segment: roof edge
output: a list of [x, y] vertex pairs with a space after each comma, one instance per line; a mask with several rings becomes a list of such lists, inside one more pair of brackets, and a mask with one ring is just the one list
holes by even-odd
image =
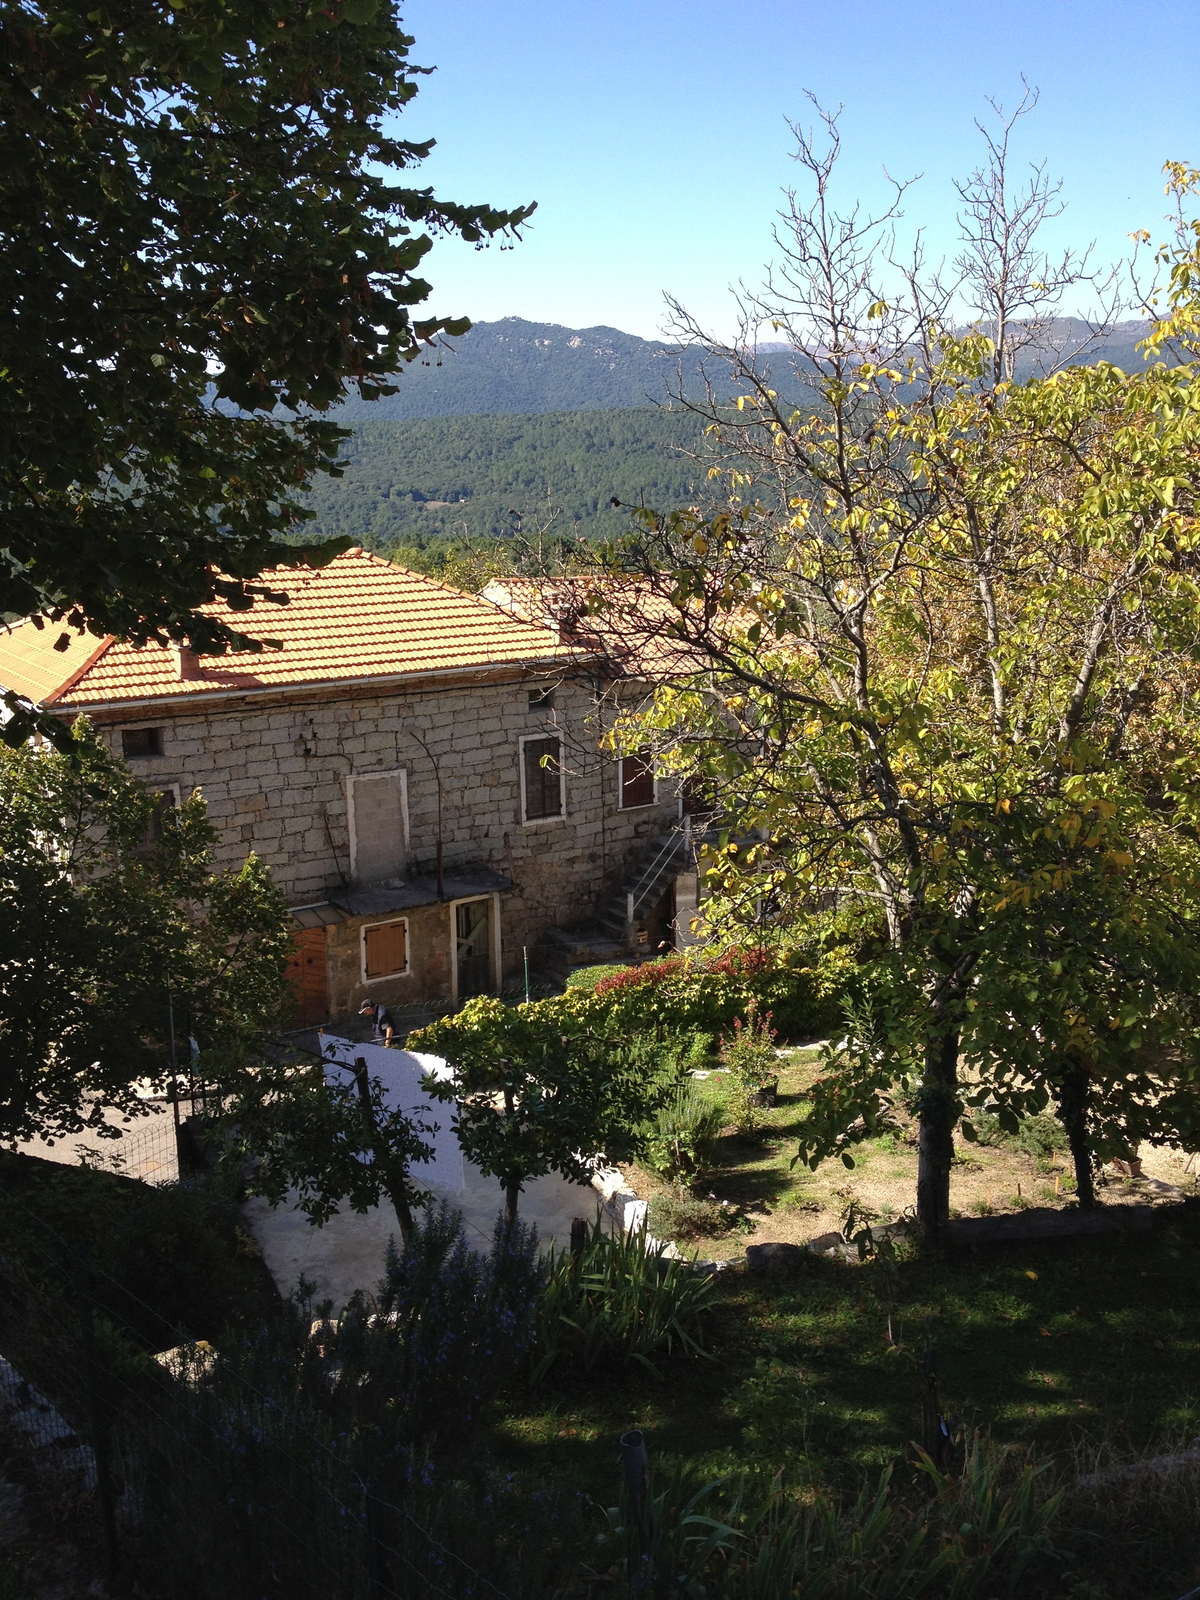
[[43, 706], [48, 706], [56, 702], [74, 686], [93, 666], [115, 641], [115, 635], [104, 635], [98, 646], [68, 678], [55, 690], [40, 702]]
[[530, 668], [564, 666], [595, 659], [598, 653], [587, 649], [569, 650], [559, 646], [559, 654], [543, 657], [517, 658], [465, 667], [435, 668], [421, 672], [334, 679], [317, 679], [285, 684], [263, 685], [254, 688], [199, 690], [176, 695], [160, 695], [135, 699], [83, 702], [63, 709], [82, 713], [150, 707], [208, 705], [221, 700], [234, 700], [265, 695], [280, 695], [317, 690], [333, 691], [365, 685], [393, 686], [439, 678], [476, 677], [492, 672]]

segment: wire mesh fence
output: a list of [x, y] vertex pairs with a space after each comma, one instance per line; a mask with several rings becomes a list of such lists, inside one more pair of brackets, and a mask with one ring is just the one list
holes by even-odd
[[21, 1246], [0, 1240], [0, 1425], [10, 1439], [20, 1435], [38, 1472], [54, 1478], [59, 1501], [68, 1503], [74, 1539], [93, 1551], [97, 1564], [137, 1581], [138, 1592], [181, 1600], [257, 1600], [276, 1595], [302, 1600], [370, 1600], [429, 1595], [454, 1600], [518, 1600], [557, 1588], [549, 1574], [539, 1576], [537, 1508], [524, 1529], [503, 1518], [482, 1519], [463, 1485], [430, 1485], [412, 1463], [389, 1457], [370, 1441], [332, 1437], [323, 1416], [283, 1402], [262, 1375], [270, 1371], [270, 1358], [260, 1361], [258, 1380], [203, 1341], [150, 1352], [145, 1332], [158, 1315], [13, 1196], [2, 1197], [20, 1219]]

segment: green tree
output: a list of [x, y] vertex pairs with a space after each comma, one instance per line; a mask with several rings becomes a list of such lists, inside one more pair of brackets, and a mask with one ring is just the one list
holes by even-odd
[[170, 1074], [171, 1010], [178, 1031], [190, 1030], [213, 1059], [240, 1057], [278, 1026], [285, 999], [284, 970], [290, 945], [286, 901], [256, 857], [235, 871], [213, 875], [209, 863], [215, 838], [198, 795], [177, 810], [162, 810], [155, 797], [116, 761], [85, 723], [79, 722], [71, 757], [43, 747], [0, 748], [0, 1098], [0, 1139], [60, 1138], [88, 1127], [103, 1128], [108, 1109], [131, 1115], [143, 1108], [134, 1087], [142, 1077], [162, 1084]]
[[295, 1190], [295, 1203], [317, 1227], [323, 1225], [344, 1201], [359, 1215], [387, 1200], [395, 1212], [402, 1241], [408, 1245], [416, 1226], [414, 1213], [430, 1199], [413, 1174], [412, 1166], [430, 1160], [434, 1151], [426, 1136], [435, 1131], [435, 1118], [415, 1117], [389, 1104], [385, 1085], [368, 1073], [363, 1057], [353, 1067], [331, 1074], [322, 1063], [299, 1064], [284, 1060], [237, 1061], [217, 1082], [229, 1097], [224, 1120], [234, 1131], [226, 1150], [226, 1160], [237, 1168], [249, 1156], [253, 1162], [246, 1187], [278, 1206]]
[[[40, 616], [133, 640], [187, 639], [198, 649], [261, 648], [200, 609], [217, 596], [241, 611], [271, 594], [252, 580], [267, 567], [327, 561], [347, 540], [308, 549], [285, 538], [304, 515], [301, 494], [315, 472], [333, 472], [341, 430], [319, 415], [354, 386], [364, 399], [395, 392], [391, 377], [441, 333], [466, 331], [467, 320], [413, 315], [432, 291], [418, 270], [436, 232], [480, 243], [517, 230], [530, 211], [443, 202], [408, 176], [432, 145], [395, 139], [384, 127], [417, 92], [408, 37], [390, 0], [278, 5], [259, 0], [126, 0], [95, 8], [31, 0], [5, 7], [0, 27], [0, 295], [9, 312], [0, 336], [0, 505], [7, 558], [0, 573], [0, 613]], [[19, 743], [31, 726], [29, 706], [13, 697], [6, 739]]]
[[586, 1182], [598, 1153], [613, 1161], [629, 1157], [637, 1146], [640, 1128], [652, 1113], [659, 1094], [658, 1074], [638, 1052], [578, 1028], [567, 1033], [562, 1018], [547, 1018], [532, 1006], [508, 1006], [490, 997], [476, 997], [457, 1014], [410, 1036], [410, 1047], [443, 1055], [454, 1069], [454, 1078], [430, 1085], [430, 1093], [457, 1104], [455, 1126], [465, 1156], [502, 1184], [507, 1227], [516, 1225], [520, 1192], [527, 1180], [555, 1171], [575, 1182]]
[[[713, 925], [788, 925], [823, 903], [858, 915], [871, 992], [868, 1021], [817, 1094], [801, 1152], [815, 1162], [874, 1124], [882, 1098], [904, 1084], [921, 1109], [917, 1215], [927, 1237], [937, 1238], [948, 1216], [950, 1167], [962, 1096], [1001, 1102], [1007, 1117], [1057, 1101], [1079, 1135], [1196, 1133], [1185, 1090], [1194, 1077], [1197, 899], [1196, 784], [1198, 666], [1195, 491], [1198, 430], [1193, 366], [1156, 364], [1132, 376], [1104, 364], [1014, 383], [988, 334], [946, 332], [942, 298], [914, 273], [903, 298], [884, 296], [867, 218], [838, 218], [829, 200], [832, 158], [802, 146], [818, 190], [810, 211], [791, 205], [790, 295], [775, 299], [775, 326], [788, 329], [810, 400], [790, 405], [745, 349], [724, 347], [746, 383], [737, 412], [713, 417], [713, 437], [737, 452], [723, 508], [642, 515], [609, 564], [639, 577], [660, 604], [646, 608], [646, 631], [673, 635], [675, 672], [614, 739], [720, 792], [725, 835], [708, 862]], [[1185, 337], [1197, 280], [1191, 235], [1176, 245], [1173, 318], [1155, 331], [1156, 348]], [[990, 324], [1021, 337], [1010, 307], [991, 307]]]

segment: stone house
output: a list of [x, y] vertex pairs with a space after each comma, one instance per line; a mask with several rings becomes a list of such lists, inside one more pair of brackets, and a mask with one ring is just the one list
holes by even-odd
[[[0, 634], [0, 684], [71, 720], [83, 713], [135, 773], [172, 805], [200, 789], [220, 838], [217, 866], [236, 866], [252, 850], [266, 862], [290, 901], [297, 934], [293, 974], [302, 1024], [347, 1018], [368, 994], [398, 1007], [454, 999], [519, 983], [528, 951], [536, 971], [608, 953], [647, 953], [668, 934], [681, 824], [678, 794], [635, 759], [618, 761], [598, 751], [596, 710], [605, 694], [603, 653], [510, 610], [352, 549], [324, 568], [275, 571], [268, 579], [290, 602], [236, 614], [213, 608], [224, 620], [278, 641], [279, 649], [201, 657], [178, 647], [144, 646], [72, 632], [60, 652], [61, 627], [24, 622]], [[577, 935], [552, 931], [592, 922], [613, 899], [627, 913], [579, 954]]]

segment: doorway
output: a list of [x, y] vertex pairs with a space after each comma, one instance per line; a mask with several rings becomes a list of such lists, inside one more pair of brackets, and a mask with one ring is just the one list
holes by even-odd
[[490, 897], [456, 904], [454, 910], [456, 978], [456, 992], [459, 1000], [490, 992], [492, 985], [492, 922]]
[[328, 1016], [326, 953], [326, 929], [321, 926], [295, 931], [292, 936], [292, 951], [284, 972], [295, 999], [294, 1027], [311, 1027], [325, 1022]]

